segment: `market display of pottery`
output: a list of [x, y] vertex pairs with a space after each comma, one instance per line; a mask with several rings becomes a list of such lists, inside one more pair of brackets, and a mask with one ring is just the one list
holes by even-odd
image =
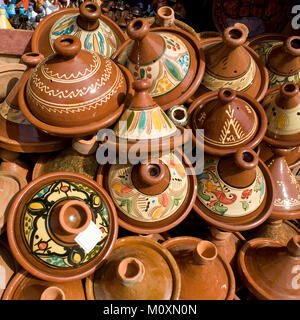
[[[282, 5], [269, 1], [223, 1], [201, 2], [201, 7], [212, 12], [197, 12], [196, 22], [181, 0], [130, 1], [126, 0], [85, 1], [79, 0], [53, 0], [30, 1], [0, 0], [0, 38], [12, 40], [4, 50], [0, 49], [0, 300], [152, 300], [233, 300], [300, 300], [299, 264], [300, 259], [300, 36], [283, 24], [289, 20], [290, 1]], [[212, 21], [206, 25], [203, 15]]]

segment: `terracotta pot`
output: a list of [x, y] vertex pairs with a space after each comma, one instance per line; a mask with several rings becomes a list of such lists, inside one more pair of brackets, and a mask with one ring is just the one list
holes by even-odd
[[[188, 110], [190, 117], [187, 127], [193, 129], [193, 138], [199, 148], [204, 148], [205, 153], [218, 156], [222, 156], [234, 153], [241, 147], [247, 147], [253, 149], [259, 145], [265, 135], [267, 128], [267, 118], [263, 107], [254, 99], [244, 93], [227, 88], [224, 88], [217, 91], [210, 92], [203, 95], [194, 101]], [[203, 129], [205, 133], [195, 131], [198, 129]], [[197, 140], [197, 134], [199, 137]]]
[[75, 35], [80, 39], [82, 49], [92, 50], [101, 54], [109, 58], [116, 50], [128, 37], [119, 27], [116, 23], [101, 13], [99, 5], [92, 1], [86, 1], [78, 8], [73, 8], [61, 9], [45, 17], [38, 25], [32, 37], [31, 46], [33, 51], [42, 53], [46, 57], [54, 53], [54, 42], [57, 37], [64, 34], [71, 35]]
[[[177, 153], [166, 154], [158, 159], [133, 165], [131, 164], [121, 164], [100, 166], [97, 178], [97, 182], [107, 190], [108, 190], [116, 206], [120, 226], [132, 232], [145, 234], [158, 233], [164, 232], [176, 226], [186, 218], [192, 208], [195, 201], [197, 188], [196, 179], [192, 166], [186, 157], [176, 152]], [[187, 174], [187, 170], [191, 170], [190, 174]]]
[[181, 290], [179, 298], [181, 300], [233, 300], [235, 293], [235, 281], [233, 272], [230, 266], [218, 253], [216, 246], [211, 242], [192, 237], [177, 237], [166, 241], [162, 245], [172, 253], [178, 265], [181, 275]]
[[262, 100], [267, 90], [269, 78], [267, 70], [263, 62], [255, 52], [245, 44], [248, 34], [248, 28], [241, 23], [237, 23], [233, 26], [229, 27], [224, 30], [222, 37], [214, 38], [208, 38], [201, 42], [201, 47], [204, 51], [206, 62], [206, 70], [201, 85], [193, 96], [193, 100], [205, 93], [209, 91], [213, 91], [228, 87], [229, 88], [246, 93], [258, 101]]
[[27, 67], [23, 64], [19, 63], [13, 63], [1, 64], [0, 62], [0, 82], [1, 86], [0, 91], [0, 101], [3, 101], [7, 96], [17, 82], [24, 72], [26, 68]]
[[116, 52], [111, 58], [127, 66], [135, 79], [147, 79], [151, 81], [150, 94], [157, 104], [161, 106], [164, 111], [175, 105], [179, 105], [185, 102], [195, 91], [200, 84], [204, 73], [205, 63], [203, 52], [199, 47], [199, 43], [197, 39], [187, 32], [177, 28], [166, 27], [150, 28], [149, 23], [142, 18], [132, 20], [127, 27], [127, 32], [131, 40], [126, 41]]
[[86, 279], [86, 291], [87, 299], [92, 300], [178, 300], [181, 287], [181, 279], [178, 267], [173, 257], [168, 251], [155, 241], [138, 236], [134, 237], [119, 238], [112, 253], [104, 265], [91, 276]]
[[20, 88], [27, 80], [30, 76], [33, 70], [44, 58], [43, 56], [36, 53], [27, 53], [22, 56], [22, 60], [27, 67], [26, 73], [25, 71], [19, 80], [12, 89], [0, 107], [0, 147], [11, 151], [31, 153], [32, 152], [49, 152], [62, 149], [67, 144], [67, 140], [59, 138], [53, 137], [39, 130], [28, 122], [19, 108], [18, 97]]
[[255, 297], [261, 300], [300, 300], [300, 288], [298, 283], [299, 275], [300, 243], [300, 235], [292, 237], [286, 246], [277, 241], [259, 238], [251, 240], [244, 245], [238, 255], [238, 270], [245, 284]]
[[184, 105], [180, 105], [178, 106], [174, 106], [169, 109], [167, 113], [168, 117], [172, 120], [175, 125], [180, 126], [186, 126], [189, 120], [189, 112], [188, 114], [187, 109]]
[[197, 176], [198, 184], [198, 190], [197, 199], [194, 206], [194, 210], [208, 223], [218, 228], [230, 231], [244, 231], [255, 227], [261, 224], [270, 216], [273, 206], [274, 197], [273, 193], [274, 185], [269, 170], [253, 150], [245, 148], [240, 148], [234, 156], [230, 156], [219, 158], [206, 155], [204, 162], [204, 169], [202, 173]]
[[[10, 208], [7, 224], [7, 232], [10, 247], [19, 264], [34, 276], [43, 280], [57, 282], [65, 282], [85, 278], [96, 270], [109, 255], [114, 245], [117, 235], [118, 227], [114, 205], [107, 193], [92, 180], [80, 174], [64, 172], [54, 172], [42, 176], [30, 182], [15, 198]], [[23, 226], [20, 221], [26, 221]]]
[[[54, 135], [70, 137], [87, 135], [96, 133], [100, 129], [107, 127], [114, 123], [122, 113], [127, 97], [131, 92], [131, 77], [124, 67], [119, 68], [113, 61], [94, 52], [81, 50], [79, 38], [72, 36], [61, 36], [54, 41], [56, 53], [44, 60], [33, 72], [27, 83], [22, 85], [19, 96], [20, 107], [26, 118], [34, 125], [40, 129]], [[61, 104], [63, 98], [64, 104]]]
[[85, 300], [85, 295], [83, 285], [81, 280], [70, 281], [65, 283], [60, 283], [44, 281], [34, 277], [24, 270], [21, 270], [12, 278], [3, 295], [1, 300]]
[[289, 37], [278, 34], [265, 34], [249, 40], [249, 46], [253, 48], [259, 55], [264, 62], [268, 69], [269, 75], [269, 88], [277, 85], [281, 85], [287, 82], [291, 82], [298, 83], [300, 68], [300, 37], [294, 36]]

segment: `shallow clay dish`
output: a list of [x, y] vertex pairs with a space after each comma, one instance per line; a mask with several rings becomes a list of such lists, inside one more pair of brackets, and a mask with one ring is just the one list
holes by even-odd
[[139, 236], [119, 238], [113, 251], [104, 265], [92, 275], [86, 279], [86, 291], [87, 299], [92, 300], [178, 300], [181, 288], [181, 276], [176, 262], [170, 252], [164, 248], [158, 242]]
[[[15, 198], [10, 208], [7, 224], [7, 231], [10, 248], [20, 265], [35, 277], [48, 281], [63, 282], [84, 278], [94, 272], [109, 255], [114, 245], [117, 235], [118, 227], [114, 205], [107, 193], [92, 180], [83, 175], [67, 172], [57, 172], [44, 175], [30, 182]], [[91, 239], [93, 246], [91, 251], [86, 251], [82, 246], [82, 242], [76, 242], [78, 237], [82, 238], [82, 233], [90, 226], [93, 221], [94, 227], [101, 231], [100, 238]]]

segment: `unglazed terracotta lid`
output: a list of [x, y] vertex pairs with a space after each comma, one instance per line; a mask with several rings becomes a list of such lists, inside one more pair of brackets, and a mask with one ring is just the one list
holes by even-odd
[[129, 92], [131, 78], [128, 71], [126, 76], [125, 68], [119, 68], [112, 60], [94, 52], [81, 49], [80, 40], [75, 36], [68, 35], [57, 38], [54, 43], [56, 53], [51, 55], [36, 67], [26, 85], [22, 86], [19, 98], [20, 107], [26, 118], [39, 129], [58, 136], [82, 136], [95, 133], [100, 129], [109, 126], [115, 122], [123, 110], [126, 96]]
[[202, 139], [204, 142], [204, 151], [212, 155], [223, 156], [237, 151], [238, 148], [243, 147], [255, 148], [262, 140], [267, 128], [267, 119], [264, 110], [260, 104], [248, 95], [238, 91], [235, 91], [229, 88], [224, 88], [217, 91], [207, 93], [196, 99], [188, 109], [190, 116], [188, 127], [192, 127], [194, 138], [197, 143], [203, 147]]
[[178, 300], [181, 287], [181, 279], [178, 267], [170, 252], [164, 248], [157, 242], [140, 236], [133, 236], [118, 239], [113, 251], [104, 265], [91, 276], [86, 279], [86, 291], [87, 299], [94, 300]]
[[158, 159], [133, 165], [129, 163], [125, 164], [107, 165], [101, 166], [97, 178], [97, 182], [109, 191], [117, 209], [120, 225], [130, 231], [143, 234], [158, 233], [168, 230], [177, 225], [186, 217], [191, 210], [196, 197], [196, 178], [192, 166], [188, 161], [184, 155], [181, 161], [181, 156], [178, 152], [164, 155]]
[[300, 254], [300, 236], [296, 235], [290, 240], [286, 246], [277, 241], [261, 238], [250, 240], [243, 246], [238, 255], [238, 269], [244, 283], [256, 298], [263, 300], [300, 300], [300, 287], [298, 282], [298, 278]]
[[21, 270], [12, 278], [3, 295], [1, 300], [85, 300], [85, 294], [82, 282], [83, 281], [79, 280], [69, 281], [65, 283], [60, 283], [44, 281], [34, 277], [24, 270]]
[[192, 237], [177, 237], [166, 241], [162, 245], [172, 253], [178, 265], [181, 275], [181, 290], [179, 298], [181, 300], [233, 300], [235, 293], [235, 281], [233, 272], [230, 266], [218, 253], [216, 246], [211, 242]]
[[78, 8], [61, 9], [47, 16], [40, 22], [33, 35], [31, 43], [32, 50], [41, 53], [46, 57], [55, 52], [54, 41], [61, 35], [73, 35], [79, 37], [81, 44], [81, 48], [99, 53], [109, 58], [128, 37], [119, 27], [114, 21], [102, 14], [99, 5], [93, 1], [86, 1]]
[[189, 33], [178, 28], [164, 27], [150, 28], [149, 24], [146, 19], [140, 18], [133, 20], [127, 27], [127, 32], [131, 40], [126, 41], [116, 52], [112, 57], [127, 67], [130, 71], [135, 79], [148, 79], [151, 83], [150, 94], [154, 99], [165, 111], [174, 105], [182, 104], [192, 95], [200, 84], [204, 72], [205, 64], [204, 56], [197, 39]]
[[20, 265], [34, 276], [47, 281], [64, 282], [87, 277], [108, 257], [114, 245], [117, 235], [118, 225], [116, 219], [115, 207], [107, 193], [92, 180], [80, 174], [64, 172], [57, 172], [44, 175], [30, 182], [16, 197], [11, 206], [7, 223], [7, 231], [10, 248]]
[[228, 231], [244, 231], [255, 227], [264, 222], [270, 216], [273, 205], [274, 198], [273, 191], [274, 187], [270, 172], [264, 163], [259, 159], [257, 155], [252, 149], [242, 148], [233, 156], [218, 158], [212, 156], [206, 155], [204, 159], [204, 169], [202, 173], [197, 176], [198, 188], [197, 199], [194, 206], [194, 210], [205, 220], [212, 225]]

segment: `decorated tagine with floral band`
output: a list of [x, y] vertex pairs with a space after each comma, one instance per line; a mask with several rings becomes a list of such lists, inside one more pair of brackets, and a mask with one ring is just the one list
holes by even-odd
[[239, 22], [234, 25], [225, 29], [221, 37], [209, 38], [200, 42], [204, 52], [206, 64], [204, 76], [200, 86], [192, 98], [193, 100], [200, 96], [204, 93], [210, 91], [214, 91], [226, 87], [246, 93], [255, 99], [261, 101], [265, 95], [268, 87], [268, 83], [269, 79], [267, 70], [263, 62], [255, 52], [255, 51], [245, 44], [248, 36], [248, 28]]
[[109, 19], [106, 15], [101, 12], [101, 9], [97, 3], [93, 1], [84, 1], [79, 8], [69, 8], [56, 11], [44, 18], [38, 25], [38, 26], [34, 32], [31, 43], [32, 49], [33, 51], [42, 53], [46, 57], [47, 57], [55, 52], [54, 42], [60, 35], [74, 35], [80, 40], [82, 49], [90, 50], [110, 58], [112, 55], [128, 37], [113, 20]]
[[129, 72], [125, 67], [116, 65], [112, 60], [92, 51], [82, 50], [79, 39], [75, 36], [68, 35], [57, 38], [54, 43], [56, 53], [48, 57], [35, 68], [27, 82], [22, 84], [19, 94], [19, 104], [22, 111], [28, 121], [41, 130], [54, 135], [66, 137], [76, 137], [94, 134], [99, 130], [113, 124], [122, 113], [126, 100], [131, 95], [131, 88], [132, 78]]
[[96, 270], [110, 254], [116, 241], [118, 228], [115, 208], [112, 201], [104, 189], [100, 187], [92, 180], [83, 175], [70, 172], [57, 172], [44, 175], [32, 181], [23, 189], [18, 194], [11, 205], [7, 223], [7, 232], [9, 244], [12, 252], [22, 267], [34, 276], [45, 281], [58, 282], [66, 282], [85, 278]]
[[130, 38], [116, 52], [111, 58], [126, 66], [130, 71], [135, 79], [147, 79], [152, 83], [149, 92], [153, 99], [165, 110], [175, 105], [180, 105], [190, 98], [200, 84], [204, 73], [205, 65], [204, 55], [202, 50], [199, 46], [199, 41], [189, 33], [179, 28], [164, 27], [150, 28], [149, 24], [146, 19], [140, 18], [131, 21], [127, 28], [127, 32]]
[[170, 252], [157, 242], [140, 236], [131, 236], [118, 239], [113, 251], [103, 266], [92, 275], [86, 279], [86, 294], [88, 300], [178, 300], [181, 289], [181, 275], [175, 260]]

